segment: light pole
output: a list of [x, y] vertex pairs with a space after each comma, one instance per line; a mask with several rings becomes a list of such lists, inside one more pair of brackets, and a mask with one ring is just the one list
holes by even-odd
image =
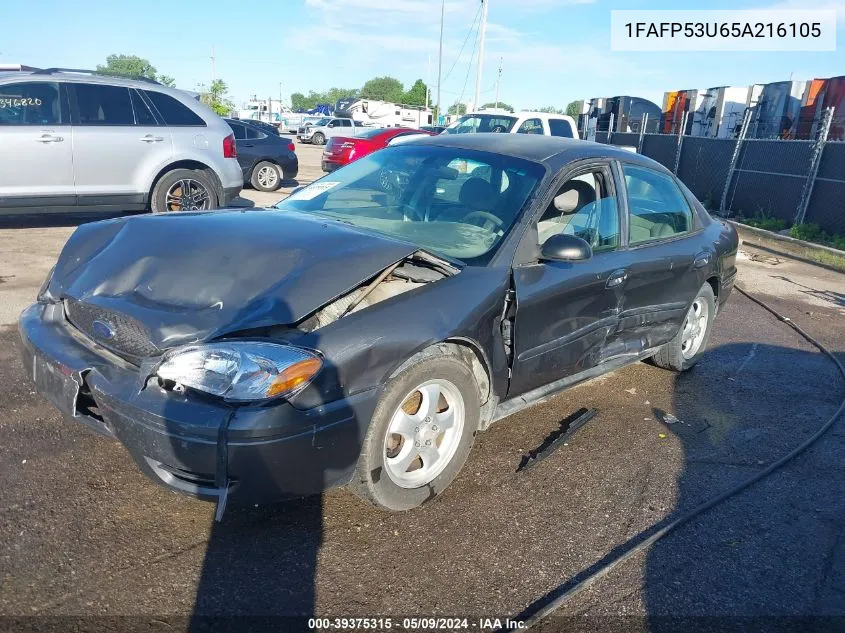
[[437, 109], [438, 119], [436, 124], [440, 125], [441, 107], [441, 91], [442, 69], [443, 34], [445, 10], [445, 0], [442, 0], [441, 7], [440, 35], [439, 46], [438, 69], [437, 92]]

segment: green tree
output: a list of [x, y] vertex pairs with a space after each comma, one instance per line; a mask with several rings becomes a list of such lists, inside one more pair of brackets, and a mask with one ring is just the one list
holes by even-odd
[[421, 106], [426, 106], [426, 98], [427, 88], [422, 79], [417, 79], [413, 85], [403, 96], [401, 100], [403, 104]]
[[566, 112], [553, 106], [545, 106], [538, 109], [537, 112], [542, 112], [554, 114], [563, 114]]
[[224, 80], [214, 80], [207, 92], [201, 94], [201, 101], [213, 109], [219, 116], [229, 116], [234, 109], [234, 103], [228, 99], [228, 88]]
[[339, 99], [354, 97], [358, 96], [358, 90], [354, 89], [336, 88], [334, 87], [325, 92], [310, 91], [308, 95], [299, 92], [291, 94], [291, 106], [293, 110], [298, 111], [313, 109], [318, 103], [327, 103], [334, 106]]
[[361, 89], [360, 94], [362, 98], [391, 102], [401, 102], [404, 94], [404, 88], [402, 83], [397, 79], [387, 76], [373, 78], [367, 81]]
[[134, 55], [112, 54], [106, 57], [106, 65], [97, 65], [97, 71], [104, 74], [115, 76], [120, 76], [134, 78], [146, 78], [156, 80], [165, 85], [173, 87], [175, 83], [174, 78], [166, 75], [157, 75], [157, 69], [147, 60]]
[[497, 105], [495, 102], [485, 103], [482, 107], [482, 109], [491, 108], [497, 108], [504, 109], [512, 113], [515, 111], [513, 107], [506, 103], [500, 102], [499, 101]]
[[566, 107], [565, 113], [570, 116], [577, 117], [581, 114], [583, 101], [576, 100], [569, 103]]
[[466, 104], [464, 103], [457, 102], [448, 107], [448, 114], [455, 115], [461, 115], [466, 114]]

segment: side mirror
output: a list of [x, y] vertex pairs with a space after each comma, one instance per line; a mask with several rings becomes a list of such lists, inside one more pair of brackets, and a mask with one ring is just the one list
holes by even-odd
[[568, 262], [585, 260], [592, 257], [592, 249], [588, 242], [581, 238], [573, 235], [561, 234], [555, 234], [547, 239], [542, 246], [540, 257], [541, 261], [563, 261]]

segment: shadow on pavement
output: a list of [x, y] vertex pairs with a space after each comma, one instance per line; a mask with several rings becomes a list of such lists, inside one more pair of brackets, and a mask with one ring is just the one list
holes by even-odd
[[72, 213], [51, 213], [16, 215], [0, 215], [0, 229], [50, 228], [55, 227], [74, 227], [82, 224], [104, 220], [134, 215], [138, 213], [116, 212], [88, 212], [82, 213], [74, 212]]
[[[845, 577], [833, 578], [845, 570], [845, 445], [840, 422], [806, 452], [777, 472], [656, 543], [647, 556], [643, 578], [645, 603], [651, 632], [661, 633], [682, 630], [741, 630], [768, 631], [845, 630]], [[834, 365], [822, 353], [767, 344], [735, 343], [712, 349], [693, 370], [675, 377], [673, 421], [660, 426], [680, 440], [685, 460], [679, 479], [673, 517], [681, 516], [701, 503], [741, 483], [792, 450], [824, 424], [835, 411], [842, 397], [842, 382]]]

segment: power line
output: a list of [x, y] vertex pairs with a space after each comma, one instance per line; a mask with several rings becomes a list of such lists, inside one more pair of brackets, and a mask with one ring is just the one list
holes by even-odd
[[445, 82], [448, 78], [456, 66], [460, 59], [467, 42], [468, 42], [469, 38], [473, 31], [480, 16], [481, 10], [481, 4], [479, 7], [468, 32], [453, 65], [449, 70], [443, 80]]
[[[461, 92], [458, 102], [463, 103], [463, 97], [468, 83], [468, 79], [472, 69], [473, 65], [473, 59], [474, 59], [478, 41], [477, 36], [474, 40], [474, 44], [472, 52], [470, 58], [465, 79], [464, 85]], [[477, 108], [477, 103], [473, 106]]]

